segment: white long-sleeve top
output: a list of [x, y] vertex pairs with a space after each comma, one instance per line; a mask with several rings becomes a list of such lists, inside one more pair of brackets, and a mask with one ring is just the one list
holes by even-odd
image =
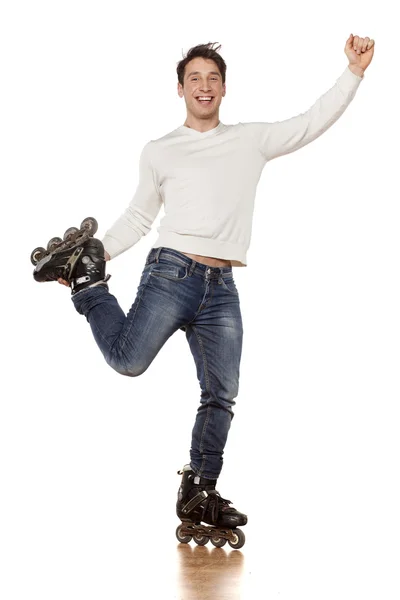
[[362, 78], [346, 67], [334, 86], [321, 96], [308, 111], [286, 120], [274, 122], [255, 122], [226, 125], [221, 122], [214, 128], [203, 133], [183, 125], [162, 137], [148, 142], [142, 150], [139, 165], [139, 182], [135, 193], [127, 209], [106, 233], [102, 243], [112, 259], [130, 248], [148, 233], [162, 206], [165, 213], [157, 230], [159, 235], [152, 247], [169, 247], [183, 252], [230, 260], [233, 266], [247, 266], [246, 254], [250, 244], [256, 189], [263, 169], [267, 162], [275, 158], [298, 150], [317, 138], [337, 121], [354, 97]]

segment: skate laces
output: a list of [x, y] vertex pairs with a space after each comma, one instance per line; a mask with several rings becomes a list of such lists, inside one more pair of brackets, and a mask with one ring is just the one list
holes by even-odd
[[205, 515], [208, 509], [211, 513], [211, 519], [213, 523], [217, 522], [219, 511], [225, 511], [229, 510], [235, 513], [235, 509], [230, 508], [231, 501], [223, 498], [214, 488], [210, 490], [206, 490], [208, 495], [204, 502], [202, 513], [202, 520], [204, 520]]

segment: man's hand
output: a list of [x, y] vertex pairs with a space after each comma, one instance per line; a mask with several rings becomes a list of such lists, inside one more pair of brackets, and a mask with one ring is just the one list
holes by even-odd
[[67, 281], [60, 278], [57, 281], [61, 284], [62, 284], [69, 287], [70, 285], [71, 284]]
[[368, 37], [364, 38], [350, 34], [350, 35], [346, 43], [344, 51], [349, 60], [349, 68], [356, 74], [362, 76], [364, 71], [369, 65], [372, 59], [374, 52], [375, 41]]

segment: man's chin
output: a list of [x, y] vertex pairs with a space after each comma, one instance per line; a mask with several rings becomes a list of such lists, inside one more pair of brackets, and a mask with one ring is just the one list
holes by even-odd
[[212, 110], [214, 111], [197, 111], [192, 115], [199, 119], [204, 119], [209, 120], [214, 118], [218, 116], [218, 111], [216, 110]]

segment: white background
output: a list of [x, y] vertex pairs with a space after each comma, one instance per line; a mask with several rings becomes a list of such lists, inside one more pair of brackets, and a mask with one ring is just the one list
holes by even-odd
[[[191, 46], [218, 41], [227, 66], [227, 92], [219, 113], [223, 123], [284, 120], [306, 110], [333, 85], [348, 64], [343, 48], [350, 33], [375, 38], [375, 56], [350, 106], [336, 124], [311, 145], [267, 164], [258, 187], [247, 269], [235, 269], [245, 328], [240, 389], [218, 490], [249, 516], [243, 580], [255, 598], [312, 599], [399, 598], [400, 523], [399, 456], [399, 333], [398, 36], [388, 3], [267, 2], [145, 3], [79, 0], [22, 2], [3, 3], [0, 16], [1, 74], [1, 190], [3, 233], [2, 295], [2, 381], [0, 435], [0, 594], [3, 600], [175, 597], [177, 471], [189, 458], [190, 437], [200, 394], [195, 368], [183, 331], [171, 337], [147, 372], [137, 379], [124, 378], [108, 368], [93, 340], [86, 320], [74, 311], [67, 287], [33, 282], [30, 251], [91, 215], [99, 221], [99, 238], [128, 205], [137, 185], [139, 155], [144, 144], [183, 124], [187, 111], [176, 90], [176, 64]], [[108, 265], [111, 289], [126, 312], [133, 301], [146, 255], [156, 238], [161, 212], [148, 236]]]

